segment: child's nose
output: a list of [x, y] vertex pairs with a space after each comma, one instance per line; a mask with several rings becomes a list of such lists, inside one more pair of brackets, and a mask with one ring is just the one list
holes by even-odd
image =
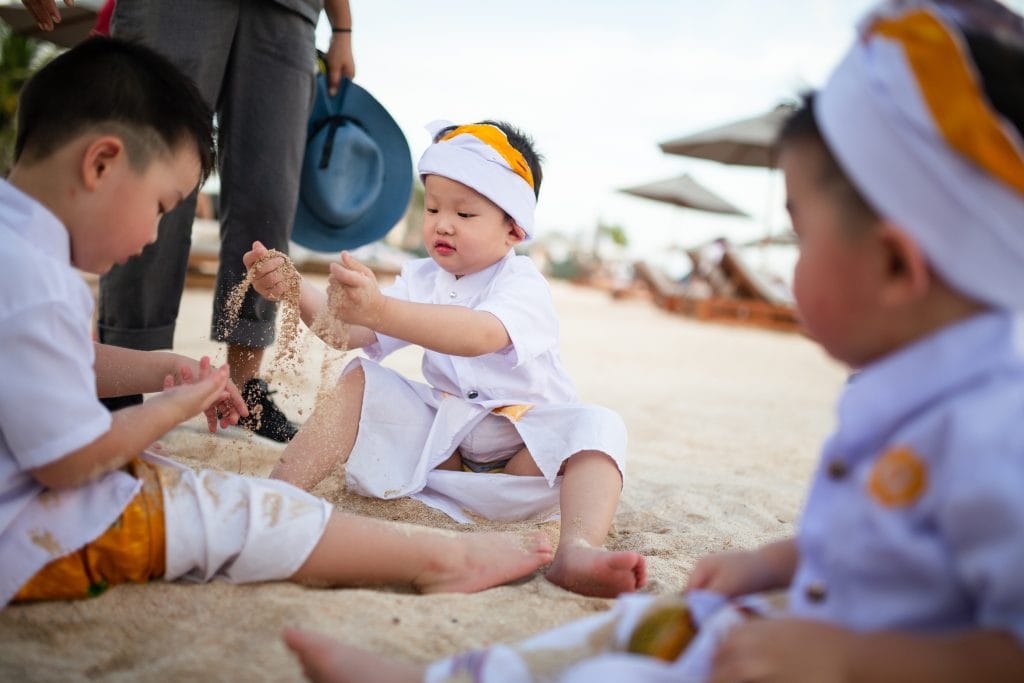
[[453, 225], [451, 221], [442, 216], [438, 215], [434, 225], [435, 232], [442, 234], [451, 234], [453, 231]]

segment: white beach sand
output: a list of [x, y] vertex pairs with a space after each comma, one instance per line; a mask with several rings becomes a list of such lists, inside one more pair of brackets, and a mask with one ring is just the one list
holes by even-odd
[[[652, 593], [679, 590], [696, 558], [715, 550], [748, 548], [792, 533], [821, 440], [831, 428], [834, 400], [847, 374], [808, 339], [794, 335], [695, 322], [661, 312], [647, 301], [614, 301], [602, 293], [556, 282], [553, 287], [562, 322], [562, 358], [585, 400], [612, 407], [624, 417], [630, 433], [630, 455], [624, 493], [607, 546], [647, 555]], [[517, 639], [608, 607], [609, 601], [581, 597], [556, 587], [537, 574], [525, 581], [471, 595], [420, 596], [389, 589], [309, 589], [284, 583], [243, 586], [163, 584], [120, 586], [93, 600], [8, 607], [0, 613], [0, 681], [300, 681], [300, 669], [279, 638], [284, 625], [297, 625], [406, 660], [424, 662], [459, 651]], [[211, 437], [197, 418], [165, 437], [163, 446], [185, 463], [263, 475], [270, 471], [282, 447], [236, 429]], [[342, 508], [373, 516], [449, 528], [459, 528], [446, 517], [413, 501], [374, 501], [347, 494], [338, 474], [315, 491]], [[197, 356], [219, 352], [208, 340], [210, 291], [189, 288], [183, 301], [176, 343], [179, 351]], [[308, 359], [299, 377], [279, 373], [281, 402], [290, 416], [309, 414], [319, 381], [322, 352], [318, 341], [308, 342]], [[391, 366], [418, 376], [419, 353], [408, 348], [388, 361]], [[557, 541], [557, 522], [542, 526]]]

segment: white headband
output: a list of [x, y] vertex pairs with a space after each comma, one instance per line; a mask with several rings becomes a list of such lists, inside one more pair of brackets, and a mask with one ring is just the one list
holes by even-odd
[[[512, 148], [498, 128], [487, 125], [501, 135], [497, 143], [500, 148], [502, 139], [507, 149], [500, 149], [471, 133], [458, 133], [451, 137], [431, 144], [422, 155], [418, 165], [419, 176], [436, 175], [445, 177], [467, 186], [484, 196], [506, 212], [524, 232], [527, 240], [533, 235], [536, 198], [532, 185], [532, 176], [521, 154]], [[433, 122], [426, 127], [433, 140], [440, 131], [454, 124], [442, 120]], [[513, 165], [506, 159], [506, 155], [513, 157], [519, 170], [514, 170]]]
[[[960, 32], [931, 1], [898, 0], [881, 5], [861, 23], [858, 39], [815, 100], [815, 116], [827, 144], [846, 174], [874, 208], [917, 240], [937, 272], [961, 293], [1000, 308], [1024, 310], [1024, 146], [1016, 129], [989, 105]], [[951, 71], [958, 72], [962, 89], [951, 93]], [[942, 75], [940, 100], [935, 75]], [[980, 128], [988, 138], [978, 140]], [[973, 125], [979, 119], [988, 126]]]

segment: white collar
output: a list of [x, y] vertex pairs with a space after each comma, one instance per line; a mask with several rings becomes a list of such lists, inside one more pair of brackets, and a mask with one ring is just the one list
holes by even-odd
[[1007, 311], [991, 310], [946, 327], [871, 364], [852, 377], [838, 404], [839, 428], [830, 440], [828, 450], [837, 449], [848, 452], [860, 452], [875, 440], [884, 439], [910, 416], [937, 398], [955, 391], [984, 374], [1011, 367], [1024, 368], [1024, 320]]

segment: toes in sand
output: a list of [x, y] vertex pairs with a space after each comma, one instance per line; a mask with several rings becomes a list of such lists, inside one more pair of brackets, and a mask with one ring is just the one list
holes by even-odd
[[561, 546], [554, 562], [545, 575], [548, 580], [566, 589], [580, 594], [594, 597], [613, 598], [621, 593], [635, 591], [646, 585], [646, 562], [643, 556], [634, 552], [621, 551], [617, 552], [585, 545], [576, 545], [563, 548]]
[[372, 653], [342, 643], [321, 635], [293, 628], [286, 628], [283, 635], [285, 643], [297, 656], [302, 666], [305, 677], [315, 683], [360, 683], [371, 680], [386, 683], [414, 683], [422, 679], [424, 672], [422, 667], [391, 661]]

